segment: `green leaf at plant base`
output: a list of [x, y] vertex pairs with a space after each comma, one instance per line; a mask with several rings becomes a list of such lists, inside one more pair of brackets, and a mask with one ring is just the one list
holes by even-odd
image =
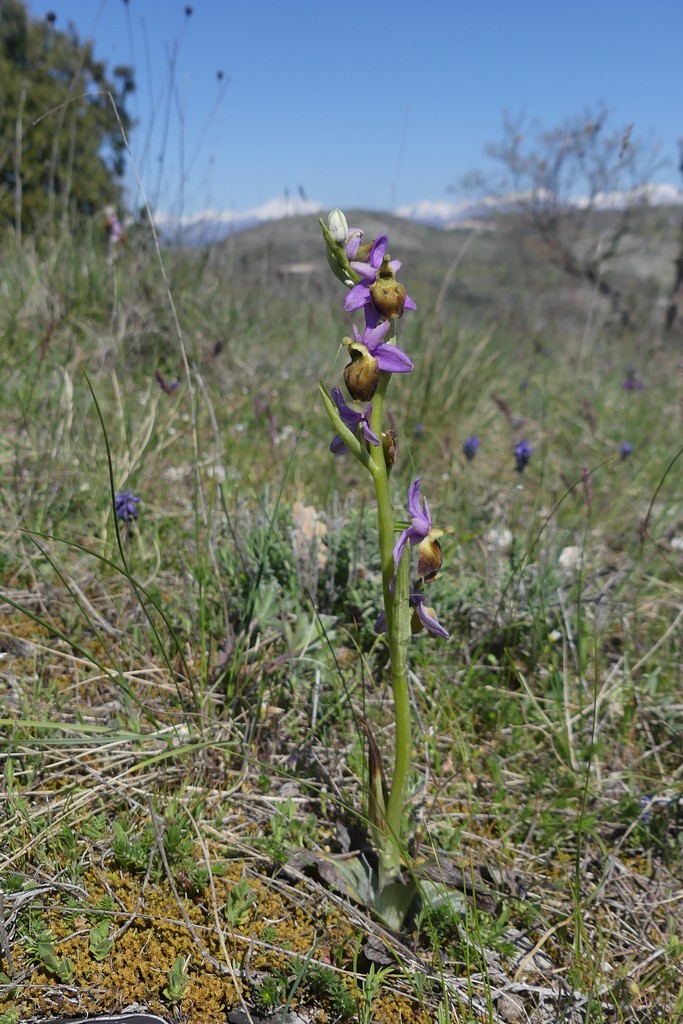
[[356, 903], [365, 907], [372, 906], [376, 893], [377, 878], [362, 855], [350, 857], [345, 855], [337, 856], [301, 849], [289, 860], [292, 865], [301, 868], [308, 866], [314, 867], [324, 881], [346, 895]]
[[390, 881], [377, 893], [372, 906], [374, 913], [382, 922], [387, 927], [394, 931], [399, 932], [403, 930], [409, 910], [418, 892], [417, 887], [413, 879], [403, 882]]

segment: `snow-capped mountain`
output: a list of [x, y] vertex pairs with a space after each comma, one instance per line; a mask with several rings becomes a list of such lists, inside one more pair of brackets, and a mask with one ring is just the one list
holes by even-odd
[[[468, 222], [482, 222], [495, 213], [513, 213], [533, 197], [528, 193], [512, 193], [498, 197], [492, 196], [474, 200], [464, 200], [450, 203], [444, 202], [421, 201], [399, 207], [395, 212], [397, 216], [446, 229], [462, 227]], [[569, 208], [584, 209], [589, 205], [595, 210], [623, 209], [627, 206], [662, 206], [683, 205], [683, 192], [674, 185], [650, 183], [628, 191], [618, 191], [598, 194], [591, 198], [577, 197], [568, 203]], [[537, 193], [533, 198], [535, 203], [542, 204], [544, 196]]]
[[[324, 213], [329, 208], [314, 200], [291, 195], [270, 200], [255, 208], [246, 211], [224, 210], [206, 210], [179, 218], [169, 214], [158, 213], [154, 219], [160, 232], [166, 239], [189, 245], [203, 245], [218, 242], [233, 234], [246, 230], [260, 224], [298, 215]], [[425, 200], [400, 206], [394, 212], [395, 216], [448, 230], [465, 227], [469, 224], [483, 224], [495, 214], [515, 212], [523, 202], [528, 202], [530, 194], [511, 193], [504, 196], [450, 202]], [[580, 196], [569, 204], [580, 210], [590, 204], [596, 209], [621, 209], [628, 205], [658, 206], [683, 205], [683, 191], [670, 184], [648, 184], [628, 192], [600, 193], [591, 200]], [[534, 198], [536, 202], [543, 201], [538, 194]]]
[[155, 224], [162, 235], [169, 239], [179, 240], [188, 245], [201, 245], [215, 243], [231, 235], [251, 228], [261, 223], [280, 220], [289, 217], [306, 214], [318, 214], [324, 212], [324, 207], [318, 202], [296, 196], [284, 196], [269, 200], [258, 207], [244, 211], [208, 209], [195, 214], [178, 217], [171, 214], [159, 213], [155, 214]]

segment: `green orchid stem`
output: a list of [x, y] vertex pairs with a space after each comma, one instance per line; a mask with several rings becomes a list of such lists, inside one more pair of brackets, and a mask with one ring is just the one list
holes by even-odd
[[[380, 889], [400, 873], [401, 858], [400, 841], [406, 794], [412, 754], [412, 734], [407, 669], [408, 642], [410, 633], [409, 594], [409, 548], [405, 549], [398, 569], [395, 574], [393, 557], [394, 537], [394, 512], [382, 444], [371, 447], [372, 473], [376, 493], [384, 601], [391, 668], [396, 732], [394, 767], [385, 808], [385, 830], [379, 851], [380, 865]], [[369, 428], [381, 439], [384, 398], [391, 374], [382, 371], [374, 399]], [[392, 592], [391, 581], [396, 577]]]

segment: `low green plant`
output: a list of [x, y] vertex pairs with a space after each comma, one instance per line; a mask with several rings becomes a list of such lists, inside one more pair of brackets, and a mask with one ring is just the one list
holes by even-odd
[[273, 1012], [283, 1003], [286, 991], [285, 981], [282, 978], [274, 974], [268, 974], [263, 979], [259, 985], [254, 989], [252, 994], [254, 1003], [257, 1009], [264, 1014], [269, 1014]]
[[74, 968], [72, 961], [67, 957], [58, 958], [54, 948], [54, 935], [49, 929], [41, 928], [36, 928], [33, 933], [25, 938], [25, 945], [28, 956], [33, 962], [42, 964], [46, 971], [64, 984], [68, 984], [73, 976]]
[[169, 1003], [173, 1004], [181, 1002], [189, 983], [189, 977], [187, 973], [187, 963], [186, 959], [179, 955], [176, 958], [172, 966], [167, 973], [167, 983], [162, 993], [164, 997]]
[[322, 965], [313, 964], [308, 966], [304, 978], [304, 986], [313, 995], [324, 998], [328, 1003], [332, 1011], [343, 1019], [348, 1020], [355, 1016], [357, 1009], [355, 1001], [343, 983], [340, 975], [330, 968]]
[[247, 878], [243, 875], [240, 879], [229, 891], [226, 902], [224, 911], [226, 919], [233, 928], [238, 928], [246, 921], [250, 911], [257, 898], [257, 894], [251, 889]]
[[98, 922], [107, 917], [115, 912], [117, 908], [117, 904], [114, 898], [108, 893], [104, 893], [100, 899], [86, 912], [86, 916], [91, 920]]
[[[157, 847], [158, 839], [154, 826], [150, 823], [144, 827], [139, 834], [131, 836], [123, 818], [113, 822], [112, 852], [118, 865], [122, 868], [136, 874], [146, 874], [149, 869], [151, 877], [158, 880], [165, 875], [165, 865]], [[175, 803], [171, 802], [163, 819], [164, 827], [161, 836], [166, 861], [171, 869], [197, 872], [197, 863], [192, 859], [193, 835], [189, 826], [189, 818], [185, 813], [178, 810]]]
[[89, 935], [89, 951], [94, 960], [101, 962], [107, 958], [113, 949], [113, 939], [109, 936], [111, 922], [107, 918], [91, 928]]
[[278, 804], [270, 821], [270, 834], [260, 839], [259, 844], [260, 849], [269, 856], [276, 867], [280, 867], [287, 863], [289, 852], [292, 848], [304, 846], [314, 839], [317, 831], [317, 818], [311, 814], [301, 815], [294, 800], [289, 796], [283, 803]]
[[358, 1012], [358, 1018], [359, 1024], [371, 1024], [373, 1018], [372, 1005], [382, 986], [394, 973], [394, 967], [376, 968], [373, 962], [361, 983], [361, 1000]]

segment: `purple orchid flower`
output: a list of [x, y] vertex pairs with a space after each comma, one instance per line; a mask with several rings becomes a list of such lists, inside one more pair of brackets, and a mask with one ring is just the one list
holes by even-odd
[[[372, 412], [372, 405], [368, 403], [364, 413], [357, 412], [345, 404], [340, 388], [333, 388], [331, 394], [343, 422], [349, 429], [355, 433], [359, 425], [362, 425], [364, 439], [369, 443], [375, 446], [379, 445], [379, 440], [370, 428], [369, 419]], [[348, 448], [340, 435], [336, 435], [330, 445], [330, 451], [335, 455], [340, 455], [348, 452]]]
[[393, 550], [394, 566], [398, 567], [405, 546], [409, 541], [411, 546], [418, 545], [418, 575], [425, 580], [431, 580], [441, 568], [442, 560], [441, 547], [438, 539], [444, 531], [433, 528], [429, 507], [425, 497], [420, 504], [420, 494], [421, 478], [416, 478], [409, 487], [407, 507], [412, 519], [411, 526], [405, 529], [398, 538]]
[[[449, 639], [449, 632], [439, 623], [433, 608], [427, 606], [425, 596], [420, 593], [410, 593], [409, 598], [410, 605], [414, 608], [411, 625], [411, 633], [417, 633], [424, 629], [431, 635]], [[386, 614], [382, 610], [375, 623], [374, 629], [376, 633], [383, 633], [387, 631]]]
[[[383, 319], [391, 318], [402, 315], [404, 309], [417, 309], [416, 304], [401, 285], [394, 281], [394, 276], [401, 266], [400, 260], [391, 260], [384, 266], [384, 259], [388, 243], [387, 235], [381, 235], [374, 240], [367, 262], [351, 260], [350, 266], [363, 279], [348, 291], [344, 304], [345, 311], [350, 312], [364, 307], [367, 327], [373, 328]], [[377, 293], [373, 295], [373, 291], [378, 283], [378, 273], [382, 268], [388, 284], [393, 284], [393, 301], [379, 309], [376, 303]]]
[[405, 545], [410, 541], [411, 547], [422, 541], [428, 534], [432, 525], [429, 508], [426, 498], [422, 498], [422, 505], [420, 505], [420, 496], [421, 478], [416, 478], [410, 485], [408, 493], [408, 510], [412, 518], [411, 526], [403, 530], [394, 547], [393, 553], [394, 565], [398, 567]]
[[413, 371], [414, 365], [408, 356], [396, 346], [383, 341], [390, 328], [390, 321], [384, 321], [373, 327], [366, 327], [362, 336], [354, 324], [352, 328], [355, 342], [364, 346], [372, 357], [376, 359], [380, 370], [397, 373]]

